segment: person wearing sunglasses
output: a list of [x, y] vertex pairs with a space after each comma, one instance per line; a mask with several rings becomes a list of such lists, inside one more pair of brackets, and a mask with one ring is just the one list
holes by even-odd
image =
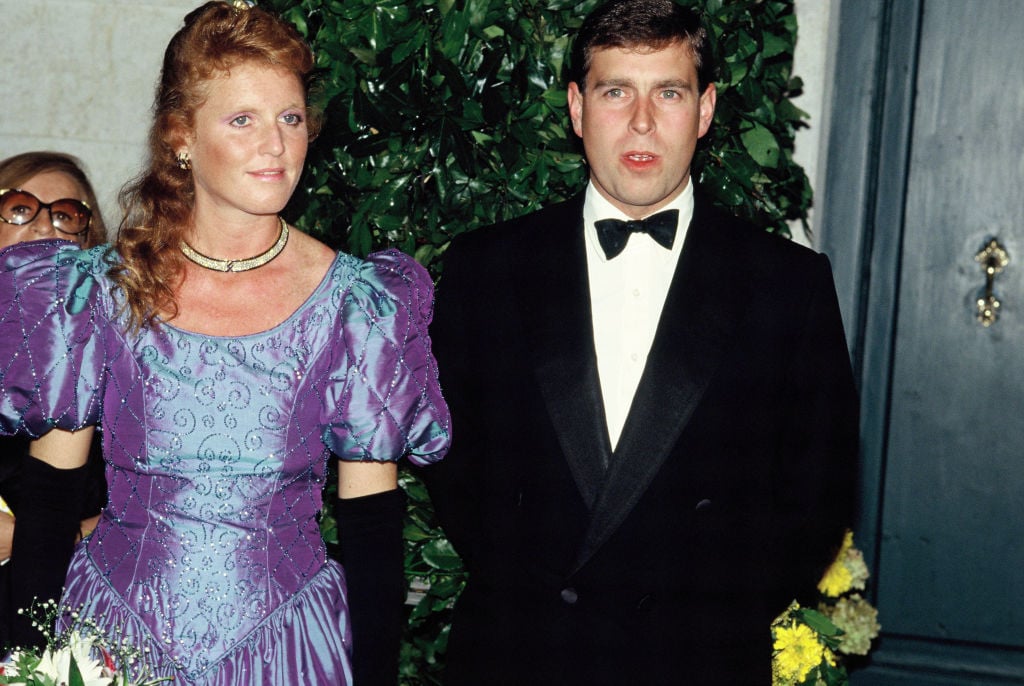
[[102, 243], [106, 238], [104, 225], [91, 184], [75, 158], [69, 155], [53, 152], [30, 152], [14, 156], [0, 162], [0, 249], [20, 242], [51, 238], [61, 238], [77, 242], [86, 248]]
[[[0, 590], [0, 645], [40, 645], [44, 638], [27, 617], [18, 614], [16, 610], [29, 607], [33, 601], [59, 597], [75, 539], [87, 534], [95, 526], [106, 492], [98, 441], [94, 441], [86, 467], [78, 469], [55, 469], [38, 460], [27, 460], [27, 455], [55, 455], [67, 450], [68, 441], [84, 441], [94, 433], [91, 427], [74, 436], [58, 429], [30, 442], [20, 437], [0, 438]], [[0, 161], [0, 249], [19, 243], [44, 239], [62, 239], [76, 242], [85, 249], [105, 242], [106, 231], [93, 188], [77, 158], [58, 152], [26, 152]], [[40, 514], [36, 505], [49, 497], [64, 498], [65, 483], [81, 504], [64, 525]]]

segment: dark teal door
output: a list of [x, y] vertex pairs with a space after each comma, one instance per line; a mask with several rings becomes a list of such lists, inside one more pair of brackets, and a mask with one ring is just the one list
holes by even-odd
[[[832, 138], [828, 193], [845, 195], [826, 204], [825, 248], [834, 260], [862, 388], [864, 455], [864, 507], [858, 533], [874, 571], [872, 585], [884, 632], [869, 667], [855, 674], [854, 685], [914, 686], [1024, 684], [1024, 4], [1018, 0], [940, 0], [877, 2], [855, 0], [843, 4]], [[980, 298], [994, 317], [979, 310]]]

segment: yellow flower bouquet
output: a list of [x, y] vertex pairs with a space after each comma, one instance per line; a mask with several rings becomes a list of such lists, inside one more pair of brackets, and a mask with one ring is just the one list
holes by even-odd
[[859, 594], [865, 589], [869, 573], [861, 553], [854, 545], [852, 532], [847, 531], [840, 551], [817, 585], [820, 596], [817, 608], [803, 608], [795, 602], [772, 623], [773, 652], [772, 661], [773, 686], [845, 686], [848, 682], [848, 674], [843, 662], [845, 656], [867, 654], [880, 629], [877, 619], [877, 610]]

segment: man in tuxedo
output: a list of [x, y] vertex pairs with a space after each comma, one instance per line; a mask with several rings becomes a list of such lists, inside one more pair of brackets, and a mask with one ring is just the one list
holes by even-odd
[[690, 166], [695, 146], [711, 125], [716, 98], [707, 32], [695, 14], [668, 0], [609, 0], [587, 17], [574, 43], [568, 99], [573, 129], [582, 139], [590, 171], [589, 185], [580, 196], [521, 218], [457, 237], [445, 258], [432, 334], [445, 394], [452, 410], [455, 439], [447, 460], [424, 471], [438, 516], [469, 571], [468, 585], [456, 604], [448, 651], [447, 684], [476, 686], [720, 684], [770, 685], [770, 623], [794, 599], [807, 601], [851, 522], [856, 474], [858, 406], [828, 259], [717, 211], [692, 185]]

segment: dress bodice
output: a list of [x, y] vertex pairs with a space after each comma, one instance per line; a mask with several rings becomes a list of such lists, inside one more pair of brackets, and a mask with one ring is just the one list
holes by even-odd
[[15, 255], [0, 252], [0, 293], [6, 279], [18, 294], [1, 303], [0, 342], [15, 347], [15, 361], [0, 371], [5, 396], [0, 406], [0, 428], [38, 434], [53, 425], [69, 428], [101, 421], [110, 501], [95, 532], [79, 553], [87, 556], [111, 591], [136, 613], [155, 641], [186, 675], [203, 673], [306, 587], [326, 563], [317, 520], [329, 449], [345, 460], [396, 460], [405, 455], [422, 464], [441, 458], [448, 443], [448, 419], [427, 334], [433, 288], [424, 270], [399, 252], [381, 253], [365, 261], [339, 253], [318, 288], [288, 320], [265, 332], [235, 337], [200, 335], [163, 323], [129, 334], [117, 293], [106, 274], [109, 259], [101, 248], [85, 252], [50, 243]]

